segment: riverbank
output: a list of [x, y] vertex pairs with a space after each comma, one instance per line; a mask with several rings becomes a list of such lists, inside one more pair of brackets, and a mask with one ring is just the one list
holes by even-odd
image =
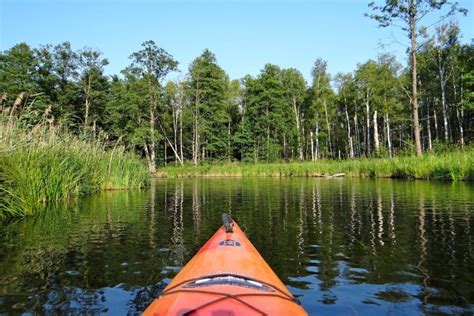
[[195, 166], [191, 165], [179, 166], [169, 166], [159, 169], [156, 177], [171, 178], [216, 177], [315, 177], [336, 175], [342, 173], [347, 177], [393, 178], [462, 181], [474, 181], [474, 149], [470, 148], [464, 151], [457, 151], [440, 154], [426, 154], [420, 158], [414, 156], [389, 158], [350, 160], [322, 160], [315, 162], [269, 163], [248, 164], [235, 163]]
[[134, 154], [126, 152], [123, 148], [116, 146], [109, 149], [97, 141], [82, 140], [75, 136], [55, 129], [40, 127], [30, 131], [2, 126], [0, 141], [0, 218], [13, 217], [21, 217], [39, 212], [47, 205], [63, 202], [75, 197], [102, 190], [111, 190], [135, 188], [140, 188], [146, 186], [149, 177], [147, 169], [142, 160]]

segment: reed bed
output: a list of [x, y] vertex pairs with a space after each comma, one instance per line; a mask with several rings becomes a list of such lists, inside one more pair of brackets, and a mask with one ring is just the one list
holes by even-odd
[[55, 129], [42, 126], [29, 131], [13, 127], [0, 126], [0, 218], [31, 215], [40, 211], [50, 204], [64, 203], [72, 198], [101, 190], [140, 188], [147, 184], [148, 174], [146, 167], [139, 157], [119, 147], [108, 150], [97, 141], [90, 141], [82, 140], [75, 136]]
[[394, 178], [435, 180], [466, 181], [474, 181], [474, 148], [439, 154], [425, 154], [422, 158], [412, 156], [389, 158], [350, 160], [321, 160], [314, 162], [268, 163], [251, 164], [237, 163], [231, 163], [199, 166], [187, 165], [183, 167], [175, 166], [168, 166], [159, 170], [157, 177], [176, 178], [209, 177], [326, 177], [337, 174], [342, 173], [347, 177]]

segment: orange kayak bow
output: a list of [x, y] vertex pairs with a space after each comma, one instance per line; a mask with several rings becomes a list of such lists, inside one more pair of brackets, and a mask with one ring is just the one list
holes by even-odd
[[297, 302], [293, 296], [264, 260], [239, 227], [228, 215], [224, 213], [223, 218], [224, 224], [183, 268], [163, 291], [161, 297], [153, 301], [145, 311], [144, 315], [288, 315], [294, 316], [307, 314]]

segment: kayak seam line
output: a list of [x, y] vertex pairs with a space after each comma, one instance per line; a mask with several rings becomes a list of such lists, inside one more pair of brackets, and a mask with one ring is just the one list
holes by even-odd
[[221, 292], [209, 291], [201, 290], [197, 290], [177, 289], [179, 290], [171, 291], [162, 294], [161, 296], [165, 296], [170, 295], [181, 293], [198, 293], [202, 294], [219, 295], [229, 297], [240, 297], [257, 296], [274, 297], [286, 300], [294, 303], [299, 305], [297, 300], [288, 298], [284, 296], [276, 294], [266, 293], [247, 293], [233, 294], [229, 294]]
[[264, 316], [267, 316], [267, 314], [256, 307], [246, 302], [238, 297], [239, 295], [235, 295], [217, 292], [206, 291], [194, 290], [177, 290], [168, 294], [174, 294], [180, 292], [200, 293], [203, 294], [218, 295], [223, 297], [221, 297], [216, 299], [205, 303], [188, 311], [183, 314], [183, 316], [192, 314], [193, 313], [200, 309], [204, 308], [208, 306], [227, 299], [233, 299], [261, 314]]
[[228, 273], [224, 274], [218, 274], [202, 276], [185, 280], [169, 288], [164, 290], [162, 295], [164, 295], [168, 292], [186, 283], [187, 283], [199, 280], [206, 277], [213, 277], [230, 276], [239, 277], [254, 281], [259, 282], [272, 288], [276, 290], [285, 296], [289, 300], [293, 301], [297, 303], [295, 299], [291, 294], [289, 295], [279, 288], [270, 283], [253, 278], [249, 277], [242, 276], [238, 274], [231, 274]]

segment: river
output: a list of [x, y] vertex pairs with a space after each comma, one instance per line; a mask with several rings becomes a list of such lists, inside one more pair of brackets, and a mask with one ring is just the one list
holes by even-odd
[[221, 224], [222, 212], [232, 213], [257, 249], [310, 314], [325, 315], [343, 314], [362, 315], [401, 314], [405, 315], [474, 313], [474, 188], [473, 184], [390, 180], [289, 178], [155, 180], [147, 190], [105, 192], [72, 201], [67, 205], [52, 208], [40, 215], [9, 223], [0, 224], [0, 314], [138, 314], [159, 294], [169, 281]]

